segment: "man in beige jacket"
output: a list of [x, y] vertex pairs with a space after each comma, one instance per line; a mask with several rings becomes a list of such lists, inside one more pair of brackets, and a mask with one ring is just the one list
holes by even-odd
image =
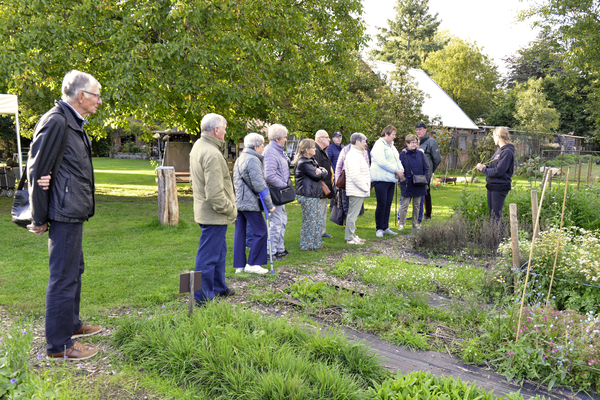
[[226, 133], [227, 121], [223, 116], [216, 114], [208, 114], [201, 120], [201, 138], [195, 142], [190, 155], [190, 175], [193, 191], [195, 220], [201, 228], [201, 232], [195, 266], [195, 271], [202, 271], [201, 289], [195, 292], [196, 305], [200, 306], [218, 296], [228, 297], [234, 294], [234, 290], [229, 288], [225, 281], [225, 276], [227, 245], [226, 238], [227, 225], [235, 222], [237, 215], [234, 190], [226, 159], [223, 154], [225, 147], [224, 137]]

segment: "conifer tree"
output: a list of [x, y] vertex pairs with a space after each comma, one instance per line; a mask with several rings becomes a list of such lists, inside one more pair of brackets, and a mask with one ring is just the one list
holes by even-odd
[[396, 13], [395, 20], [388, 20], [389, 29], [380, 28], [381, 34], [377, 35], [379, 48], [373, 52], [375, 58], [383, 61], [401, 64], [410, 68], [420, 68], [429, 53], [442, 49], [447, 42], [436, 39], [436, 33], [441, 22], [438, 18], [438, 14], [431, 15], [429, 11], [429, 0], [398, 0], [395, 7]]

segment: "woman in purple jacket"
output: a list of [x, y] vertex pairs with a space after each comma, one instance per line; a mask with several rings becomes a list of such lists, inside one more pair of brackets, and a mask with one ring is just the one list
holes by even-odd
[[[278, 187], [286, 187], [290, 177], [289, 160], [285, 152], [285, 144], [287, 140], [288, 131], [286, 127], [280, 124], [273, 124], [268, 129], [268, 134], [269, 144], [265, 147], [263, 163], [266, 183], [271, 186]], [[291, 254], [285, 249], [284, 242], [284, 238], [287, 221], [287, 214], [285, 209], [285, 205], [277, 205], [275, 211], [269, 214], [270, 224], [269, 232], [271, 240], [273, 256], [273, 260], [282, 260], [284, 256]]]

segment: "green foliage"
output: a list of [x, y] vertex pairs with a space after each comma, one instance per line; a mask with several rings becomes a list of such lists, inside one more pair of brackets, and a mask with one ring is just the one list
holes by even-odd
[[395, 9], [396, 13], [395, 20], [388, 20], [389, 29], [381, 28], [381, 34], [377, 35], [378, 45], [382, 48], [374, 50], [373, 54], [377, 59], [410, 68], [420, 68], [429, 53], [442, 49], [448, 41], [435, 36], [441, 22], [438, 18], [438, 14], [433, 15], [429, 14], [429, 1], [398, 0]]
[[477, 289], [485, 271], [479, 268], [452, 265], [442, 268], [428, 265], [424, 265], [402, 262], [396, 259], [384, 256], [370, 257], [354, 256], [348, 255], [335, 265], [332, 271], [334, 275], [342, 277], [348, 274], [359, 279], [367, 284], [375, 284], [379, 286], [388, 287], [407, 293], [427, 291], [433, 291], [459, 298], [468, 298], [472, 296], [477, 296]]
[[364, 398], [365, 390], [383, 381], [390, 375], [379, 363], [378, 359], [359, 343], [349, 343], [342, 335], [331, 333], [312, 334], [299, 324], [292, 324], [288, 320], [266, 318], [254, 312], [237, 309], [227, 303], [214, 302], [195, 311], [191, 320], [179, 309], [165, 309], [149, 318], [140, 319], [128, 318], [123, 321], [113, 337], [115, 345], [121, 349], [129, 362], [169, 380], [176, 386], [185, 385], [187, 391], [215, 398], [241, 398], [356, 399]]
[[124, 127], [128, 116], [149, 123], [157, 121], [199, 133], [201, 117], [208, 112], [219, 112], [228, 119], [228, 134], [234, 139], [247, 133], [245, 123], [248, 118], [283, 121], [293, 130], [302, 123], [302, 115], [294, 112], [292, 105], [304, 109], [329, 100], [324, 94], [347, 89], [348, 78], [353, 74], [357, 59], [351, 55], [364, 44], [364, 27], [361, 21], [362, 5], [359, 0], [347, 0], [325, 3], [315, 0], [299, 2], [279, 0], [269, 2], [225, 0], [218, 2], [210, 1], [146, 2], [109, 0], [99, 4], [91, 0], [62, 2], [59, 8], [53, 2], [11, 0], [0, 3], [0, 36], [7, 39], [0, 42], [0, 91], [18, 94], [29, 115], [22, 122], [30, 129], [41, 114], [51, 107], [53, 99], [59, 98], [61, 80], [69, 69], [74, 68], [92, 73], [102, 85], [104, 102], [96, 117], [92, 118], [89, 129], [92, 134], [102, 136], [103, 126]]
[[[577, 387], [584, 391], [596, 391], [600, 383], [600, 375], [598, 367], [600, 363], [600, 323], [599, 318], [591, 314], [582, 315], [572, 311], [558, 311], [550, 307], [537, 306], [524, 308], [520, 326], [516, 327], [518, 321], [519, 305], [509, 310], [509, 314], [494, 324], [490, 324], [486, 339], [494, 339], [490, 343], [493, 347], [488, 356], [493, 366], [506, 375], [508, 380], [523, 381], [527, 379], [534, 379], [542, 382], [550, 388], [557, 386]], [[519, 332], [519, 340], [515, 341], [517, 328]]]
[[[66, 390], [70, 384], [70, 379], [60, 369], [53, 371], [47, 370], [40, 373], [30, 365], [29, 357], [33, 339], [32, 326], [19, 317], [16, 322], [11, 323], [7, 332], [2, 332], [3, 339], [0, 343], [0, 400], [19, 399], [46, 400], [53, 399], [67, 399], [74, 395]], [[45, 354], [37, 354], [37, 361], [45, 359]]]
[[[551, 304], [560, 310], [567, 309], [583, 312], [600, 312], [600, 290], [598, 282], [600, 278], [600, 255], [599, 230], [589, 231], [579, 228], [563, 228], [562, 233], [556, 228], [552, 228], [546, 231], [542, 231], [535, 243], [532, 256], [531, 272], [534, 278], [535, 287], [529, 289], [539, 293], [548, 293], [552, 276], [553, 276]], [[528, 260], [531, 246], [530, 240], [519, 240], [520, 260]], [[507, 241], [500, 248], [505, 259], [511, 260], [511, 244]], [[554, 267], [556, 258], [556, 269]]]
[[558, 42], [564, 44], [564, 50], [555, 53], [568, 63], [569, 68], [578, 76], [589, 81], [582, 90], [577, 90], [576, 97], [571, 107], [583, 111], [579, 117], [588, 118], [593, 122], [593, 129], [582, 129], [580, 132], [593, 137], [598, 141], [600, 132], [598, 128], [600, 120], [598, 87], [599, 83], [596, 77], [600, 70], [600, 50], [597, 45], [600, 38], [600, 7], [597, 2], [586, 0], [549, 0], [535, 4], [530, 4], [531, 9], [522, 13], [521, 18], [526, 19], [532, 17], [536, 25], [555, 35]]
[[553, 106], [552, 102], [548, 101], [542, 87], [542, 79], [530, 78], [527, 83], [517, 84], [514, 90], [516, 91], [515, 118], [519, 124], [519, 128], [531, 134], [549, 133], [558, 130], [560, 115]]
[[[408, 399], [457, 400], [495, 400], [500, 398], [487, 392], [483, 389], [477, 388], [475, 382], [470, 385], [459, 378], [447, 377], [438, 377], [429, 372], [421, 371], [414, 371], [409, 374], [403, 375], [399, 372], [395, 379], [390, 379], [370, 390], [371, 395], [370, 399], [377, 400]], [[512, 400], [523, 400], [523, 397], [518, 392], [509, 394], [506, 398]], [[540, 396], [536, 396], [534, 400], [540, 400]]]
[[[575, 226], [590, 230], [600, 229], [600, 217], [596, 211], [600, 205], [600, 189], [597, 185], [587, 186], [578, 191], [571, 183], [567, 191], [567, 199], [563, 226]], [[518, 187], [508, 192], [503, 211], [503, 218], [505, 222], [510, 220], [508, 204], [516, 204], [517, 208], [519, 227], [531, 234], [533, 230], [531, 204], [531, 190]], [[540, 212], [540, 227], [544, 229], [552, 226], [558, 226], [560, 222], [564, 192], [564, 186], [558, 185], [555, 181], [551, 190], [547, 190]], [[474, 222], [488, 215], [486, 191], [482, 190], [469, 191], [464, 189], [464, 194], [461, 198], [461, 203], [454, 208], [460, 212], [463, 217], [469, 221]], [[541, 189], [538, 189], [538, 196], [541, 196]]]
[[423, 68], [429, 73], [432, 78], [463, 110], [473, 121], [478, 122], [487, 115], [493, 108], [493, 94], [499, 83], [499, 75], [496, 67], [493, 62], [476, 44], [451, 36], [448, 44], [442, 49], [430, 54], [423, 64]]

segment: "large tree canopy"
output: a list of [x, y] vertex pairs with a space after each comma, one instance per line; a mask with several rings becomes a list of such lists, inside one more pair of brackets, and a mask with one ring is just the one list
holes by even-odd
[[463, 110], [476, 123], [481, 123], [494, 107], [493, 99], [495, 91], [499, 83], [499, 76], [496, 66], [488, 56], [482, 53], [482, 51], [476, 44], [451, 36], [449, 44], [442, 49], [429, 55], [423, 66], [433, 79]]
[[553, 32], [564, 48], [562, 56], [563, 61], [567, 62], [578, 78], [585, 80], [587, 87], [585, 92], [581, 92], [575, 94], [583, 98], [588, 94], [584, 116], [589, 115], [589, 119], [593, 121], [594, 127], [588, 127], [594, 132], [585, 131], [578, 134], [594, 136], [600, 141], [600, 88], [600, 3], [596, 0], [546, 0], [533, 4], [530, 10], [522, 14], [522, 19], [534, 16], [534, 23], [548, 30]]
[[441, 21], [438, 20], [438, 14], [432, 15], [429, 12], [428, 0], [397, 0], [395, 20], [388, 20], [389, 29], [381, 28], [381, 34], [377, 36], [380, 49], [374, 50], [373, 55], [380, 60], [395, 63], [411, 68], [420, 68], [429, 53], [439, 50], [448, 42], [440, 39], [436, 34]]
[[360, 21], [362, 8], [360, 0], [342, 0], [333, 2], [282, 0], [192, 0], [64, 0], [59, 3], [41, 0], [3, 0], [0, 7], [0, 90], [18, 94], [38, 115], [49, 108], [60, 93], [60, 83], [67, 70], [79, 69], [93, 74], [102, 84], [104, 104], [95, 120], [96, 127], [110, 124], [117, 127], [129, 116], [148, 122], [160, 121], [198, 132], [201, 118], [207, 112], [220, 112], [229, 120], [230, 130], [243, 132], [245, 118], [280, 119], [293, 128], [298, 122], [294, 107], [306, 108], [305, 101], [321, 102], [322, 85], [338, 82], [343, 85], [356, 69], [356, 58], [351, 56], [363, 43], [364, 29]]

